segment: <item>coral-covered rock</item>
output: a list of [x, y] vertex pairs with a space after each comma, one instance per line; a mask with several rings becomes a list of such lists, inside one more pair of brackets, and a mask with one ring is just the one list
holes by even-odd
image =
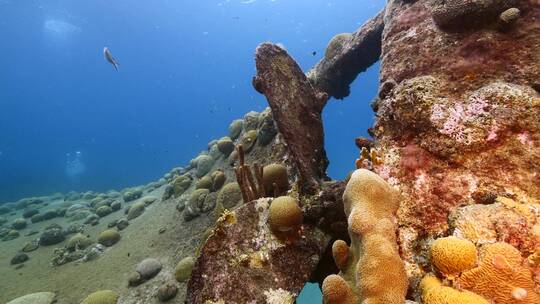
[[[208, 300], [213, 302], [240, 303], [256, 302], [267, 303], [268, 298], [282, 299], [287, 298], [291, 301], [299, 292], [319, 261], [319, 257], [324, 250], [328, 239], [321, 231], [308, 225], [302, 225], [298, 230], [298, 237], [294, 242], [284, 243], [275, 237], [267, 223], [269, 204], [269, 200], [264, 198], [242, 205], [233, 213], [227, 212], [219, 219], [213, 232], [205, 243], [197, 260], [188, 284], [187, 299], [188, 303], [203, 303]], [[298, 264], [294, 261], [304, 261]]]

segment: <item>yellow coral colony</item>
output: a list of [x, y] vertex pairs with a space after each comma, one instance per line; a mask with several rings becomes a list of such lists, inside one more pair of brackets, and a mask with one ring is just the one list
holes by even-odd
[[422, 295], [423, 303], [428, 304], [489, 304], [489, 302], [482, 297], [474, 293], [465, 290], [459, 291], [451, 287], [443, 286], [439, 279], [430, 274], [423, 278], [420, 284], [420, 288], [422, 291]]
[[404, 304], [408, 286], [408, 282], [403, 263], [399, 255], [396, 237], [395, 213], [399, 203], [397, 195], [385, 181], [373, 172], [363, 169], [354, 171], [347, 185], [343, 196], [345, 213], [348, 217], [349, 233], [351, 240], [350, 248], [342, 241], [336, 241], [333, 247], [334, 258], [341, 271], [339, 275], [328, 276], [324, 281], [322, 287], [324, 302], [330, 304], [338, 303], [349, 304], [359, 303], [366, 304]]
[[444, 275], [449, 278], [454, 278], [464, 271], [472, 268], [476, 265], [477, 259], [477, 252], [476, 247], [472, 242], [452, 236], [448, 237], [440, 238], [433, 242], [430, 252], [432, 264]]
[[505, 303], [536, 304], [540, 303], [540, 297], [533, 287], [535, 287], [531, 271], [527, 268], [523, 266], [523, 259], [519, 251], [510, 244], [501, 242], [483, 245], [480, 251], [480, 261], [479, 266], [470, 270], [463, 272], [458, 282], [461, 287], [467, 289], [494, 301], [494, 303]]

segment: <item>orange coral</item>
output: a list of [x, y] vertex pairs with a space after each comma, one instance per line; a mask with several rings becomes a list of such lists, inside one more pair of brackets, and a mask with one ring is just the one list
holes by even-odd
[[467, 289], [483, 296], [497, 303], [517, 303], [516, 300], [520, 300], [519, 303], [527, 304], [540, 303], [540, 295], [534, 291], [534, 284], [531, 271], [527, 268], [522, 266], [523, 260], [518, 250], [509, 244], [502, 242], [484, 245], [481, 249], [480, 254], [480, 262], [479, 266], [470, 270], [463, 272], [458, 282], [461, 287]]
[[358, 301], [355, 295], [352, 291], [348, 284], [343, 278], [338, 275], [329, 275], [324, 281], [322, 287], [323, 298], [325, 304], [354, 304]]
[[436, 268], [447, 277], [454, 277], [464, 271], [472, 268], [476, 265], [477, 259], [477, 251], [475, 246], [472, 242], [452, 236], [448, 237], [440, 238], [433, 242], [430, 249], [431, 261]]
[[439, 279], [432, 275], [426, 275], [422, 280], [420, 284], [420, 288], [422, 292], [422, 299], [424, 304], [490, 304], [487, 300], [480, 296], [472, 292], [466, 291], [467, 290], [460, 291], [448, 286], [443, 286]]
[[349, 248], [345, 241], [341, 240], [336, 240], [333, 244], [332, 249], [333, 257], [336, 265], [340, 270], [344, 270], [346, 266], [349, 254]]

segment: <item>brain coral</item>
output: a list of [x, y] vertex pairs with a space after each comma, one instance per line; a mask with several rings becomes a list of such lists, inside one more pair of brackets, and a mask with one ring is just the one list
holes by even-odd
[[187, 280], [191, 275], [191, 273], [195, 263], [195, 261], [193, 257], [187, 257], [178, 262], [176, 266], [175, 271], [175, 277], [178, 282], [183, 282]]
[[535, 291], [535, 287], [531, 271], [522, 265], [523, 259], [519, 251], [509, 244], [502, 242], [483, 245], [480, 250], [480, 262], [479, 266], [470, 270], [463, 272], [458, 282], [461, 287], [474, 292], [496, 303], [540, 303], [540, 295]]
[[477, 294], [465, 290], [459, 291], [451, 287], [443, 286], [439, 279], [438, 279], [432, 275], [427, 275], [421, 280], [420, 287], [422, 294], [423, 304], [490, 304], [487, 300]]
[[277, 231], [283, 232], [291, 230], [292, 228], [301, 224], [302, 222], [302, 212], [295, 198], [288, 196], [282, 196], [273, 200], [270, 206], [269, 211], [269, 218], [268, 218], [271, 228]]
[[219, 193], [217, 199], [217, 204], [222, 206], [224, 208], [228, 209], [234, 207], [238, 202], [242, 200], [242, 194], [238, 183], [234, 182], [233, 183], [229, 183], [224, 186]]
[[120, 239], [120, 235], [117, 230], [111, 229], [107, 229], [109, 230], [106, 230], [101, 233], [100, 234], [98, 238], [98, 242], [103, 245], [108, 247], [113, 245], [119, 241]]
[[452, 236], [448, 237], [440, 238], [433, 242], [430, 252], [432, 264], [442, 273], [446, 276], [455, 276], [466, 270], [473, 268], [476, 264], [477, 258], [477, 251], [475, 246], [472, 242]]
[[340, 277], [333, 275], [326, 278], [323, 283], [323, 293], [325, 303], [404, 303], [408, 286], [408, 282], [403, 263], [399, 255], [396, 237], [395, 213], [399, 203], [398, 196], [386, 182], [373, 172], [363, 169], [354, 171], [346, 187], [343, 197], [345, 214], [348, 216], [349, 232], [351, 239], [351, 245], [347, 253], [347, 245], [340, 241], [333, 247], [334, 260], [341, 269]]
[[101, 290], [93, 293], [87, 296], [81, 303], [82, 304], [116, 304], [118, 301], [119, 296], [116, 292], [109, 290]]

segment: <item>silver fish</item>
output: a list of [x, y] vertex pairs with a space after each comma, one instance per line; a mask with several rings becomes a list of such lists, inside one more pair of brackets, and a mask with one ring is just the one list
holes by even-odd
[[112, 55], [108, 47], [104, 47], [103, 52], [105, 59], [114, 66], [115, 70], [118, 70], [119, 63], [116, 60]]

